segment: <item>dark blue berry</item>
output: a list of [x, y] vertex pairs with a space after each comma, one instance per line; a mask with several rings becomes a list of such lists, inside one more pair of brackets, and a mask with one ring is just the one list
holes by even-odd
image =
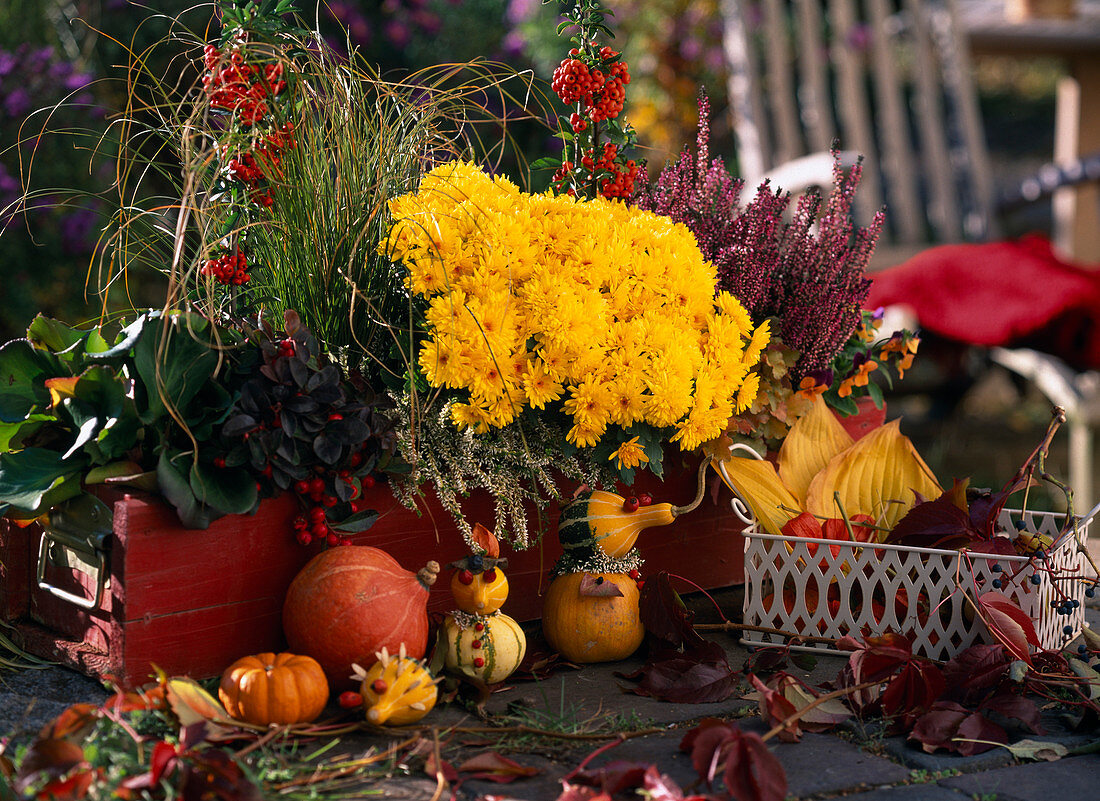
[[1034, 585], [1040, 585], [1042, 580], [1041, 576], [1037, 574], [1030, 575], [1030, 582]]
[[1091, 586], [1085, 589], [1084, 594], [1087, 598], [1093, 598], [1095, 595], [1095, 588]]
[[991, 572], [995, 573], [999, 573], [1002, 572], [1002, 567], [998, 564], [994, 564], [991, 568]]
[[1087, 654], [1088, 650], [1088, 646], [1083, 643], [1078, 646], [1077, 650], [1079, 654], [1083, 655]]
[[1072, 635], [1074, 632], [1074, 627], [1070, 625], [1063, 626], [1063, 633], [1067, 635]]
[[1072, 599], [1070, 603], [1072, 608], [1076, 609], [1080, 607], [1080, 601], [1077, 599]]
[[1002, 583], [1000, 579], [993, 579], [991, 583], [994, 589], [999, 589], [1002, 587]]

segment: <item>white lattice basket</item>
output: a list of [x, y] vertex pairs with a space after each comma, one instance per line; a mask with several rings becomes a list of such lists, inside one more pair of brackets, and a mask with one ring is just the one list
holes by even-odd
[[[777, 536], [763, 533], [755, 523], [746, 528], [744, 624], [778, 632], [746, 631], [741, 641], [750, 645], [786, 645], [790, 638], [779, 632], [834, 639], [848, 634], [900, 632], [914, 639], [914, 652], [936, 659], [947, 659], [976, 642], [991, 642], [985, 626], [975, 615], [967, 596], [993, 589], [993, 579], [1001, 579], [1000, 591], [1012, 599], [1033, 619], [1042, 648], [1057, 649], [1079, 634], [1083, 621], [1084, 582], [1078, 580], [1086, 563], [1071, 532], [1058, 535], [1066, 515], [1057, 513], [1004, 510], [999, 519], [1000, 527], [1014, 532], [1020, 520], [1029, 532], [1049, 535], [1056, 540], [1047, 560], [1022, 556], [997, 556], [951, 550]], [[1078, 601], [1070, 615], [1058, 614], [1050, 601]], [[1095, 509], [1077, 525], [1082, 544], [1086, 542]], [[830, 645], [810, 642], [796, 647], [805, 650], [836, 652]], [[1039, 575], [1039, 584], [1033, 584], [1031, 576]]]

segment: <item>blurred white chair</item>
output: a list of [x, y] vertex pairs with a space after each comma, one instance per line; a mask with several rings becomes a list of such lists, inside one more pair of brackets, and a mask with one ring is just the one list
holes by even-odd
[[1028, 379], [1055, 405], [1065, 409], [1069, 442], [1069, 484], [1074, 490], [1075, 507], [1078, 513], [1093, 507], [1093, 464], [1094, 428], [1100, 424], [1100, 372], [1094, 371], [1077, 372], [1056, 357], [1027, 348], [1010, 349], [995, 347], [988, 353], [994, 362]]

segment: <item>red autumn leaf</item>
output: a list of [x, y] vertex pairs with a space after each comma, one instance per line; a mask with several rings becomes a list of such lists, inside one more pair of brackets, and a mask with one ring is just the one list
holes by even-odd
[[956, 733], [956, 749], [962, 756], [970, 756], [984, 752], [994, 748], [996, 744], [1007, 744], [1009, 739], [1006, 731], [1000, 726], [979, 713], [973, 713], [961, 722]]
[[988, 539], [994, 536], [1000, 514], [1010, 496], [1034, 483], [1030, 474], [1017, 475], [1005, 485], [1001, 490], [994, 494], [984, 493], [970, 501], [969, 515], [973, 527], [980, 531], [984, 539]]
[[671, 649], [654, 649], [643, 667], [631, 674], [616, 674], [622, 678], [640, 682], [636, 687], [628, 688], [629, 692], [675, 703], [712, 703], [724, 700], [732, 694], [737, 684], [738, 676], [729, 665], [725, 651], [722, 647], [710, 641], [703, 642], [682, 652]]
[[186, 801], [196, 800], [225, 801], [264, 801], [264, 797], [259, 788], [248, 779], [241, 767], [227, 751], [219, 748], [206, 748], [188, 753], [181, 785], [180, 797]]
[[495, 559], [499, 558], [500, 552], [500, 547], [499, 542], [494, 533], [486, 527], [480, 523], [475, 523], [472, 529], [472, 541], [474, 545], [482, 549], [489, 558]]
[[883, 713], [890, 717], [899, 717], [906, 721], [910, 720], [919, 712], [930, 708], [943, 694], [946, 683], [941, 670], [932, 662], [914, 657], [907, 662], [895, 676], [890, 679], [879, 700]]
[[652, 765], [647, 768], [639, 793], [651, 801], [688, 801], [685, 797], [682, 790], [676, 782], [666, 775], [659, 773], [657, 766]]
[[1009, 663], [1004, 646], [999, 644], [975, 644], [962, 651], [946, 663], [943, 669], [947, 692], [960, 696], [964, 700], [999, 683], [1006, 677]]
[[994, 712], [1007, 719], [1016, 721], [1033, 733], [1043, 734], [1045, 730], [1041, 722], [1041, 713], [1035, 702], [1031, 699], [1013, 692], [1001, 692], [992, 696], [981, 704], [979, 708], [981, 712]]
[[778, 760], [768, 749], [759, 734], [742, 732], [738, 727], [713, 718], [707, 718], [685, 735], [680, 744], [680, 751], [690, 752], [693, 766], [701, 779], [710, 787], [720, 771], [727, 790], [737, 801], [782, 801], [786, 796], [787, 782], [784, 770]]
[[[847, 524], [843, 519], [835, 518], [828, 519], [822, 522], [820, 536], [827, 539], [849, 542], [870, 542], [876, 539], [877, 532], [874, 527], [874, 520], [869, 515], [857, 514], [851, 517]], [[833, 559], [839, 557], [842, 550], [841, 546], [829, 546]], [[816, 552], [816, 545], [808, 544], [811, 556]], [[849, 533], [849, 524], [852, 528]]]
[[585, 572], [582, 577], [578, 589], [579, 595], [587, 597], [623, 597], [623, 593], [615, 583], [604, 579], [604, 577]]
[[712, 785], [720, 764], [724, 749], [733, 739], [734, 726], [725, 722], [714, 718], [705, 718], [682, 738], [679, 747], [681, 751], [690, 753], [693, 766], [701, 780], [705, 781], [708, 786]]
[[17, 775], [17, 789], [21, 792], [30, 784], [44, 777], [54, 780], [58, 780], [84, 761], [84, 752], [80, 746], [70, 741], [56, 738], [37, 739], [30, 745], [25, 753]]
[[98, 707], [90, 703], [77, 703], [68, 707], [56, 718], [44, 727], [40, 736], [45, 739], [58, 739], [70, 736], [76, 737], [81, 730], [94, 724], [98, 716]]
[[780, 533], [786, 537], [820, 538], [822, 533], [820, 524], [815, 516], [808, 512], [803, 512], [785, 523], [782, 527]]
[[[750, 680], [758, 695], [758, 704], [761, 715], [770, 729], [775, 727], [795, 714], [797, 710], [793, 703], [780, 692], [764, 683], [754, 675], [750, 675]], [[777, 736], [784, 742], [798, 742], [802, 733], [797, 719], [782, 728]]]
[[990, 749], [997, 743], [1008, 743], [1008, 737], [1004, 729], [978, 712], [970, 711], [955, 702], [943, 701], [935, 703], [931, 710], [916, 720], [908, 739], [920, 742], [924, 751], [931, 753], [940, 748], [967, 756], [981, 753]]
[[611, 797], [597, 788], [563, 781], [563, 792], [557, 797], [556, 801], [611, 801]]
[[960, 725], [971, 713], [959, 704], [951, 701], [939, 701], [932, 708], [917, 719], [909, 735], [909, 739], [920, 743], [924, 752], [933, 753], [938, 749], [955, 750], [953, 739]]
[[125, 713], [137, 711], [167, 709], [166, 688], [159, 685], [149, 690], [137, 692], [132, 691], [124, 692], [118, 692], [108, 698], [102, 705], [104, 709], [109, 709], [118, 713]]
[[158, 784], [163, 776], [170, 771], [173, 765], [178, 759], [178, 754], [175, 746], [165, 741], [161, 741], [156, 744], [150, 757], [149, 772], [152, 787]]
[[931, 661], [913, 654], [910, 640], [902, 635], [889, 633], [879, 636], [866, 636], [861, 643], [848, 635], [837, 642], [840, 648], [854, 651], [838, 677], [841, 686], [852, 687], [868, 682], [880, 682], [887, 685], [880, 693], [875, 686], [850, 694], [848, 700], [853, 709], [867, 712], [879, 710], [888, 715], [909, 718], [918, 710], [927, 708], [943, 694], [946, 684], [941, 671]]
[[851, 718], [852, 712], [838, 699], [832, 699], [823, 702], [819, 701], [820, 694], [814, 689], [798, 678], [785, 672], [779, 672], [767, 681], [767, 686], [779, 693], [799, 712], [798, 726], [805, 731], [818, 732], [830, 730], [840, 723]]
[[539, 769], [535, 767], [522, 765], [493, 751], [489, 751], [475, 756], [465, 761], [456, 768], [460, 772], [473, 774], [471, 778], [482, 779], [500, 783], [508, 783], [520, 778], [530, 777], [539, 774]]
[[994, 638], [1005, 647], [1012, 656], [1029, 664], [1032, 663], [1028, 645], [1039, 648], [1039, 640], [1033, 624], [1028, 615], [1008, 597], [997, 591], [988, 591], [979, 596], [977, 601], [978, 613]]
[[89, 797], [89, 792], [93, 784], [100, 775], [100, 771], [88, 769], [75, 772], [63, 779], [56, 779], [48, 783], [38, 791], [36, 798], [45, 799], [52, 801], [81, 801]]
[[442, 774], [444, 781], [450, 784], [458, 781], [460, 777], [458, 772], [454, 766], [448, 761], [441, 758], [437, 760], [434, 753], [429, 753], [425, 760], [424, 771], [428, 776], [435, 777]]
[[952, 549], [965, 547], [976, 541], [985, 539], [983, 532], [974, 526], [968, 513], [955, 504], [949, 490], [936, 499], [915, 505], [900, 519], [883, 542], [907, 546]]
[[1006, 536], [1002, 536], [998, 535], [986, 540], [975, 542], [968, 546], [967, 550], [973, 553], [980, 554], [1007, 556], [1019, 556], [1011, 540]]
[[664, 570], [647, 579], [641, 591], [639, 602], [640, 618], [648, 634], [675, 648], [679, 648], [687, 644], [701, 643], [703, 639], [693, 628], [694, 613], [689, 610], [679, 596], [671, 586], [669, 574]]
[[773, 753], [769, 750], [760, 736], [754, 733], [735, 730], [735, 737], [726, 752], [726, 767], [723, 777], [727, 790], [739, 801], [783, 801], [787, 793], [787, 781], [783, 767]]
[[614, 760], [596, 769], [588, 770], [576, 770], [565, 777], [564, 781], [588, 787], [598, 788], [601, 794], [609, 797], [626, 790], [640, 788], [644, 784], [646, 772], [651, 766], [645, 763], [623, 760]]

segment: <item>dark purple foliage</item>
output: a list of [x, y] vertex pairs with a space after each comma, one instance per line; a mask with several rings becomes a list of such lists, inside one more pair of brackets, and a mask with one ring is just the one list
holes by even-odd
[[856, 227], [851, 218], [852, 204], [862, 171], [858, 164], [845, 175], [838, 165], [834, 170], [834, 189], [824, 204], [819, 194], [811, 193], [799, 197], [790, 222], [783, 220], [792, 199], [788, 193], [776, 194], [766, 181], [744, 209], [739, 202], [744, 182], [729, 175], [720, 159], [709, 160], [709, 100], [703, 94], [699, 101], [700, 113], [696, 156], [685, 150], [677, 163], [666, 165], [655, 184], [642, 190], [633, 201], [639, 207], [665, 215], [693, 230], [703, 255], [716, 266], [719, 288], [738, 296], [757, 323], [771, 316], [779, 320], [773, 331], [802, 355], [795, 369], [795, 379], [828, 366], [860, 322], [860, 310], [870, 285], [864, 273], [884, 221], [881, 211], [867, 228]]

